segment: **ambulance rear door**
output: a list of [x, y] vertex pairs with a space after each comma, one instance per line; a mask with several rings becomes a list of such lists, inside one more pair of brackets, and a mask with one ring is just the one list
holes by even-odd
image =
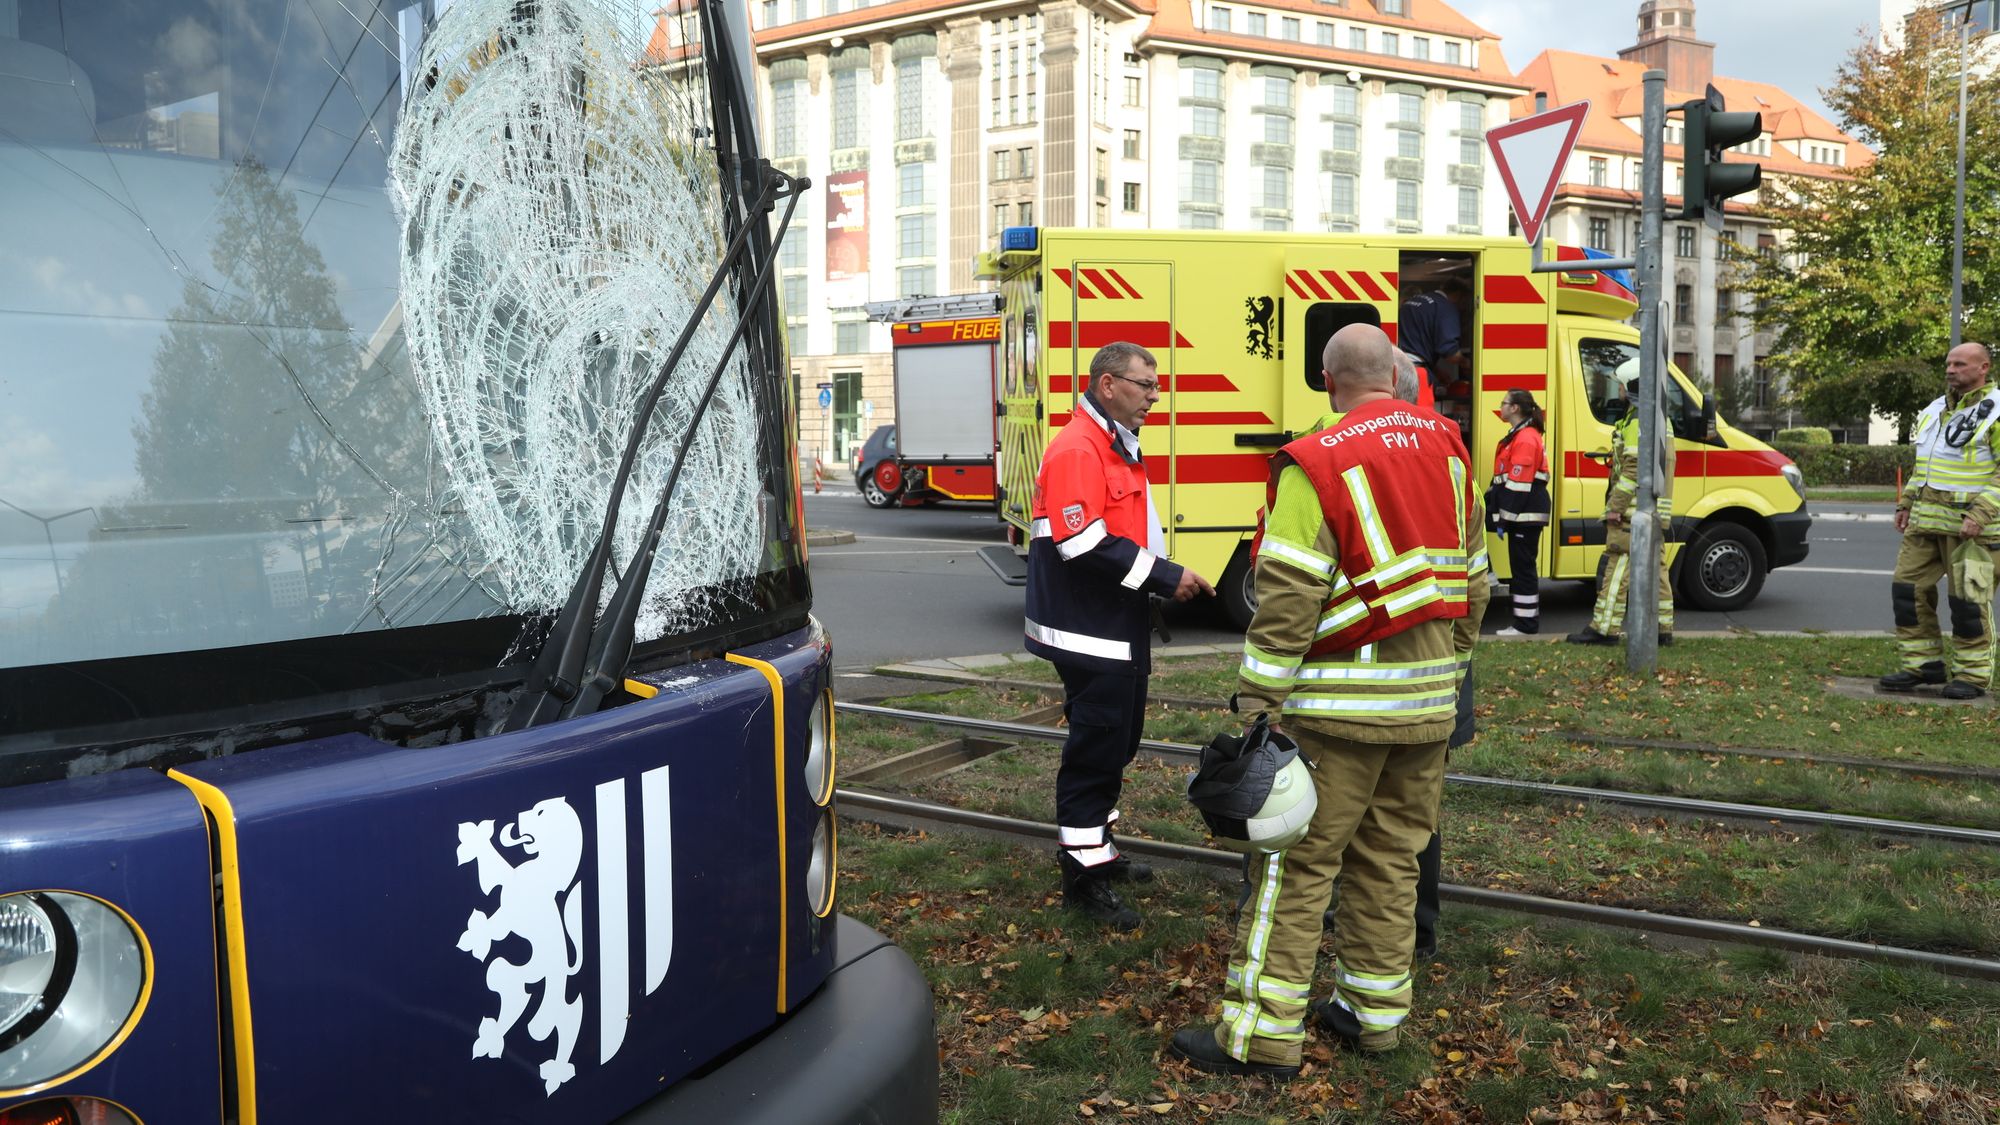
[[1157, 361], [1161, 395], [1142, 434], [1155, 506], [1162, 521], [1168, 555], [1174, 553], [1173, 415], [1186, 340], [1176, 332], [1176, 269], [1171, 261], [1139, 255], [1124, 257], [1114, 248], [1087, 244], [1066, 246], [1053, 241], [1044, 251], [1049, 266], [1044, 306], [1048, 344], [1046, 355], [1047, 406], [1050, 436], [1068, 422], [1089, 382], [1089, 365], [1096, 350], [1117, 340], [1138, 344], [1151, 352]]
[[1294, 434], [1308, 432], [1318, 418], [1330, 410], [1320, 361], [1327, 341], [1338, 329], [1357, 322], [1381, 326], [1394, 341], [1396, 333], [1399, 251], [1391, 246], [1323, 242], [1288, 247], [1284, 261], [1282, 335], [1283, 364], [1281, 428]]

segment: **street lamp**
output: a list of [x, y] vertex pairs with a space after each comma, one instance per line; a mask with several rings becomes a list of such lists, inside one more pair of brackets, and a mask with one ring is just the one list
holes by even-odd
[[64, 589], [61, 571], [52, 536], [52, 524], [62, 519], [87, 512], [94, 513], [94, 508], [86, 506], [51, 516], [43, 516], [20, 507], [0, 497], [0, 504], [42, 524], [49, 551], [49, 557], [56, 581], [58, 596], [62, 595]]

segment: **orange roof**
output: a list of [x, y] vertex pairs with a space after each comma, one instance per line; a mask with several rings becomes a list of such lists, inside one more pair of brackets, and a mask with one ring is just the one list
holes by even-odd
[[1410, 0], [1412, 17], [1379, 16], [1370, 0], [1349, 0], [1340, 8], [1312, 0], [1244, 0], [1259, 8], [1297, 13], [1324, 19], [1340, 17], [1481, 40], [1478, 68], [1318, 45], [1314, 42], [1209, 31], [1195, 25], [1189, 0], [1158, 0], [1157, 13], [1137, 40], [1246, 50], [1344, 66], [1385, 70], [1517, 88], [1524, 87], [1507, 66], [1496, 37], [1465, 19], [1440, 0]]
[[[780, 24], [770, 28], [755, 27], [752, 40], [758, 47], [841, 30], [856, 26], [890, 22], [906, 17], [942, 13], [959, 14], [954, 10], [972, 7], [963, 0], [893, 0], [806, 20]], [[1153, 0], [1116, 0], [1143, 15], [1150, 15], [1154, 10]], [[942, 21], [933, 21], [931, 27], [942, 32]], [[996, 14], [1016, 14], [1010, 11]]]
[[[1644, 63], [1548, 49], [1529, 62], [1518, 79], [1536, 93], [1546, 93], [1551, 107], [1589, 100], [1593, 108], [1578, 139], [1577, 148], [1638, 156], [1644, 147], [1635, 121], [1642, 116]], [[1712, 81], [1732, 109], [1761, 111], [1765, 128], [1775, 141], [1811, 140], [1845, 147], [1846, 168], [1865, 165], [1874, 159], [1872, 151], [1777, 86], [1716, 75]], [[1770, 173], [1819, 176], [1836, 175], [1838, 166], [1810, 163], [1774, 143], [1769, 154], [1753, 158]], [[1534, 94], [1515, 99], [1511, 111], [1517, 119], [1534, 113]], [[1669, 106], [1700, 97], [1703, 92], [1668, 89], [1665, 96]], [[1667, 159], [1681, 159], [1680, 146], [1667, 145]], [[1754, 159], [1732, 154], [1735, 159]]]

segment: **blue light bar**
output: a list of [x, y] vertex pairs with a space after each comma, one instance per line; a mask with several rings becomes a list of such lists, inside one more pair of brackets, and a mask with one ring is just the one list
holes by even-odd
[[1038, 247], [1038, 227], [1009, 227], [1002, 230], [1000, 237], [1000, 251], [1035, 251]]
[[[1636, 281], [1631, 270], [1619, 269], [1600, 271], [1606, 276], [1632, 293], [1636, 293]], [[1583, 247], [1583, 253], [1586, 259], [1607, 259], [1615, 257], [1611, 253], [1591, 247]]]

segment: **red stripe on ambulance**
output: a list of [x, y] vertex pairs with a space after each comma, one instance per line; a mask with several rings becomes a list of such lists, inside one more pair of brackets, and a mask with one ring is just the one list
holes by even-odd
[[1526, 349], [1545, 350], [1547, 346], [1547, 335], [1548, 327], [1546, 323], [1528, 324], [1488, 324], [1483, 327], [1482, 346], [1489, 349]]
[[[1170, 347], [1189, 348], [1193, 345], [1173, 329], [1169, 321], [1085, 321], [1077, 326], [1075, 347], [1096, 349], [1112, 342], [1127, 341], [1151, 349], [1162, 349]], [[1051, 321], [1047, 326], [1049, 347], [1068, 348], [1072, 346], [1072, 321]]]
[[1519, 275], [1490, 275], [1484, 278], [1483, 300], [1490, 304], [1546, 304], [1544, 298], [1530, 279]]

